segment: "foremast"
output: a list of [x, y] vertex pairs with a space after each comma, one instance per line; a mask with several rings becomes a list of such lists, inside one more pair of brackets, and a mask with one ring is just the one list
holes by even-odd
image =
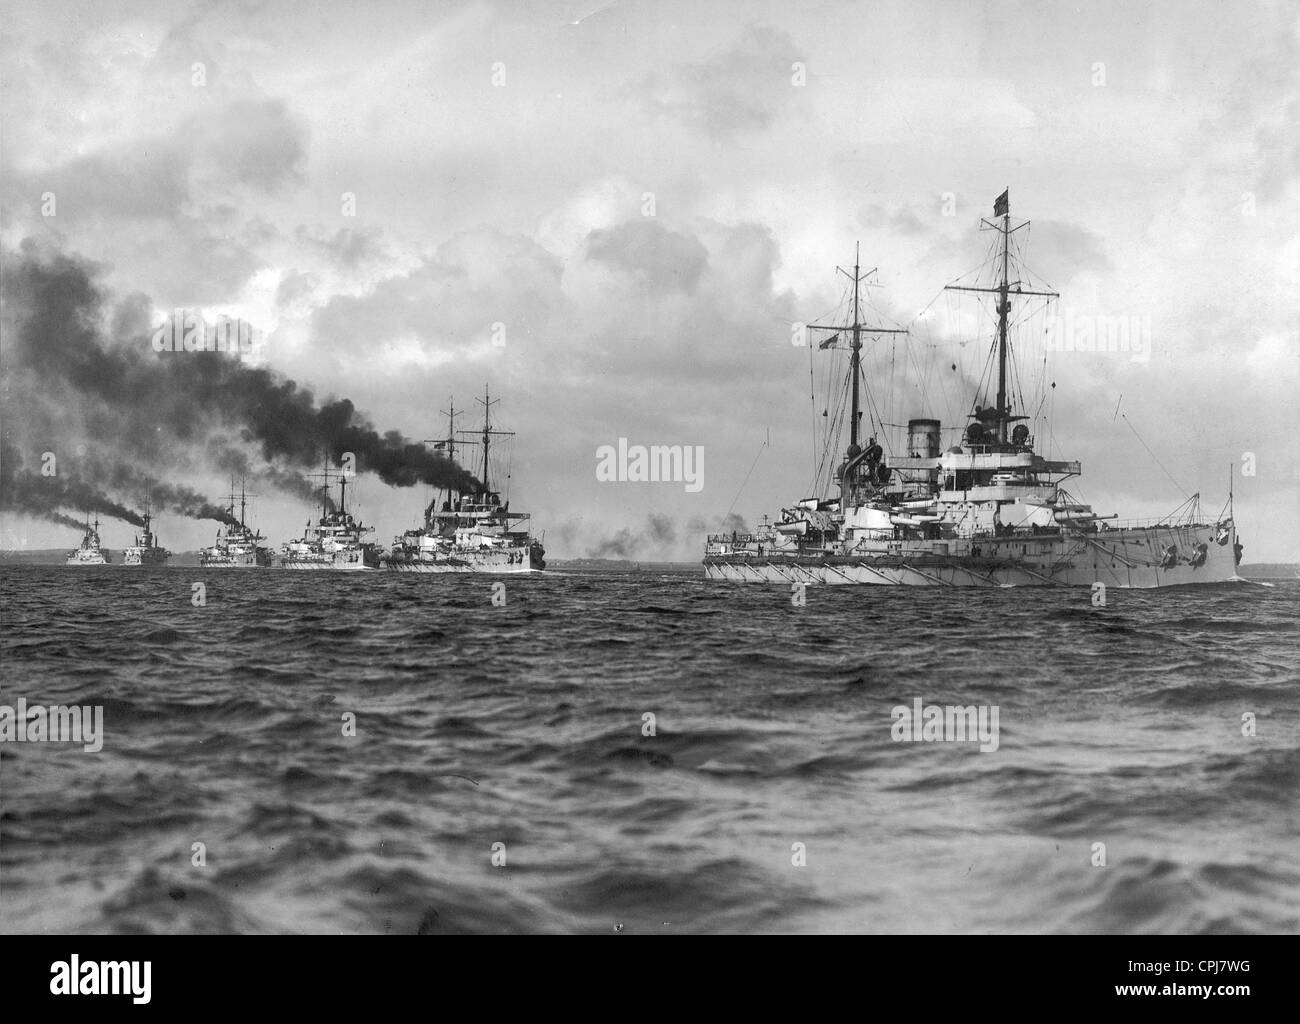
[[147, 549], [154, 547], [154, 539], [151, 527], [152, 523], [151, 504], [149, 496], [147, 492], [144, 499], [142, 516], [143, 524], [143, 541], [140, 545], [142, 548]]
[[[857, 501], [856, 486], [861, 482], [859, 468], [865, 459], [874, 467], [879, 458], [879, 449], [873, 437], [869, 448], [865, 452], [860, 442], [862, 358], [863, 336], [908, 334], [906, 328], [890, 328], [864, 322], [862, 315], [861, 286], [878, 268], [872, 268], [864, 274], [860, 262], [860, 242], [855, 247], [855, 260], [851, 275], [847, 268], [837, 266], [837, 272], [849, 277], [853, 284], [853, 290], [851, 322], [847, 324], [808, 324], [808, 330], [827, 333], [817, 346], [821, 349], [837, 347], [841, 333], [850, 335], [850, 432], [849, 445], [839, 471], [842, 508]], [[875, 485], [869, 474], [868, 485]]]
[[[232, 474], [230, 492], [227, 496], [227, 513], [231, 519], [235, 518], [235, 508], [237, 499], [239, 509], [238, 524], [242, 537], [253, 540], [265, 539], [249, 527], [246, 520], [247, 498], [259, 496], [253, 493], [246, 492], [246, 480], [241, 477], [239, 491], [236, 496], [235, 488], [235, 478]], [[232, 527], [227, 523], [226, 532], [228, 536]]]
[[[457, 432], [455, 428], [456, 417], [463, 414], [455, 409], [453, 397], [449, 401], [449, 410], [440, 410], [440, 414], [448, 416], [448, 432], [445, 438], [425, 439], [425, 443], [432, 445], [435, 452], [445, 452], [449, 460], [454, 464], [457, 445]], [[431, 499], [425, 510], [425, 529], [432, 529], [439, 496], [438, 490], [434, 489]], [[450, 506], [453, 489], [449, 485], [446, 490], [448, 509]]]

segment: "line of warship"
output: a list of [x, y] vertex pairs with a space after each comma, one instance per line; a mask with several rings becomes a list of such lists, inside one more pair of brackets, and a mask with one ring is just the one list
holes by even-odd
[[[272, 564], [273, 555], [271, 549], [264, 545], [265, 537], [247, 525], [246, 519], [248, 495], [241, 480], [239, 496], [239, 515], [237, 523], [222, 524], [218, 529], [214, 545], [200, 549], [200, 565], [205, 568], [247, 568], [266, 567]], [[234, 482], [233, 478], [226, 508], [228, 516], [233, 520], [235, 504]]]
[[987, 392], [977, 394], [957, 444], [942, 449], [942, 421], [925, 416], [908, 420], [904, 452], [888, 457], [874, 435], [861, 444], [864, 339], [881, 339], [909, 331], [864, 322], [860, 293], [865, 278], [857, 256], [853, 265], [851, 306], [841, 322], [807, 325], [820, 350], [838, 350], [845, 341], [849, 352], [847, 400], [837, 407], [837, 418], [848, 417], [849, 445], [834, 464], [841, 431], [834, 425], [826, 431], [823, 460], [836, 466], [824, 489], [781, 510], [778, 522], [766, 518], [756, 532], [709, 535], [703, 563], [707, 579], [735, 582], [997, 587], [1107, 584], [1127, 589], [1235, 581], [1242, 553], [1233, 518], [1231, 494], [1218, 517], [1202, 515], [1198, 494], [1161, 519], [1121, 521], [1073, 498], [1061, 484], [1082, 473], [1080, 462], [1048, 459], [1038, 452], [1022, 405], [1014, 405], [1008, 385], [1009, 359], [1008, 327], [1014, 303], [1051, 302], [1057, 293], [1034, 286], [1017, 259], [1017, 280], [1010, 275], [1012, 236], [1030, 223], [1011, 224], [1008, 189], [995, 200], [993, 220], [981, 219], [981, 229], [998, 232], [991, 285], [950, 285], [947, 290], [991, 296], [996, 314], [988, 387], [996, 364], [996, 400], [986, 406]]
[[[448, 488], [436, 491], [424, 511], [423, 524], [396, 537], [389, 552], [365, 536], [375, 532], [350, 513], [347, 506], [348, 473], [332, 471], [328, 460], [315, 478], [322, 480], [320, 515], [307, 521], [302, 536], [283, 544], [277, 557], [264, 543], [266, 538], [247, 524], [247, 494], [242, 483], [236, 497], [233, 478], [225, 511], [232, 521], [219, 527], [214, 544], [200, 549], [199, 560], [203, 568], [261, 568], [273, 565], [284, 569], [352, 571], [383, 569], [396, 572], [432, 574], [465, 573], [525, 573], [546, 568], [543, 542], [529, 535], [530, 514], [513, 510], [490, 485], [491, 451], [495, 439], [512, 437], [514, 433], [493, 428], [490, 409], [498, 402], [484, 389], [484, 422], [480, 432], [456, 431], [454, 403], [449, 411], [448, 436], [425, 442], [454, 463], [458, 448], [482, 445], [481, 477], [471, 493]], [[159, 546], [151, 528], [151, 514], [146, 501], [143, 533], [124, 552], [125, 565], [163, 565], [172, 554]], [[111, 565], [111, 555], [100, 543], [98, 518], [92, 527], [88, 518], [81, 546], [68, 554], [66, 565]], [[331, 500], [331, 481], [338, 482], [338, 501]], [[237, 496], [240, 516], [234, 520]]]
[[[159, 545], [152, 529], [152, 515], [149, 501], [146, 497], [143, 514], [142, 533], [134, 535], [132, 544], [123, 549], [122, 566], [164, 566], [172, 553]], [[109, 550], [103, 547], [99, 532], [100, 524], [97, 515], [92, 522], [87, 516], [85, 531], [78, 547], [70, 551], [65, 561], [66, 566], [95, 566], [112, 564], [112, 556]]]
[[482, 459], [478, 490], [467, 495], [450, 488], [435, 492], [425, 510], [422, 525], [395, 537], [391, 551], [382, 558], [382, 563], [389, 571], [432, 574], [463, 573], [525, 573], [545, 568], [543, 543], [531, 537], [528, 527], [530, 514], [510, 510], [508, 500], [503, 503], [499, 492], [492, 490], [489, 482], [491, 465], [489, 455], [494, 437], [511, 437], [514, 433], [492, 429], [491, 408], [496, 403], [485, 388], [484, 397], [478, 400], [483, 407], [483, 427], [476, 437], [455, 430], [456, 411], [453, 402], [448, 411], [448, 436], [425, 442], [454, 461], [458, 446], [481, 445]]

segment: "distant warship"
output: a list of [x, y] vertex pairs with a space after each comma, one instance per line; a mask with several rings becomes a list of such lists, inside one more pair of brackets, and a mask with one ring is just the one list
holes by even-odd
[[[233, 568], [266, 567], [272, 565], [272, 550], [261, 543], [266, 539], [246, 524], [247, 495], [241, 480], [238, 523], [227, 523], [219, 527], [214, 545], [200, 550], [200, 563], [203, 567], [218, 568]], [[235, 499], [233, 478], [226, 513], [234, 520]]]
[[365, 526], [346, 511], [347, 476], [339, 475], [340, 497], [337, 506], [331, 507], [329, 496], [330, 472], [327, 464], [323, 476], [321, 516], [314, 524], [309, 520], [302, 538], [283, 544], [279, 567], [300, 570], [360, 570], [378, 568], [379, 554], [376, 544], [362, 540], [365, 533], [374, 533], [374, 527]]
[[[875, 435], [862, 440], [863, 340], [909, 333], [904, 329], [864, 323], [860, 292], [866, 277], [855, 257], [848, 311], [839, 323], [808, 325], [821, 349], [849, 349], [847, 381], [825, 434], [821, 464], [835, 471], [815, 475], [827, 488], [782, 510], [777, 522], [765, 520], [756, 532], [708, 536], [703, 564], [708, 579], [743, 582], [997, 587], [1106, 584], [1119, 587], [1148, 588], [1235, 580], [1242, 553], [1233, 518], [1231, 494], [1218, 517], [1203, 516], [1197, 495], [1162, 519], [1120, 521], [1097, 513], [1064, 490], [1063, 482], [1082, 473], [1080, 462], [1050, 460], [1037, 451], [1023, 403], [1014, 404], [1008, 374], [1014, 372], [1007, 331], [1014, 304], [1055, 300], [1056, 293], [1030, 284], [1027, 270], [1011, 279], [1011, 237], [1029, 222], [1012, 225], [1006, 191], [982, 227], [999, 233], [987, 286], [951, 284], [950, 291], [993, 299], [996, 322], [986, 388], [996, 387], [995, 402], [985, 405], [987, 392], [977, 393], [957, 444], [942, 448], [940, 419], [914, 418], [907, 423], [905, 449], [888, 457]], [[849, 443], [841, 458], [834, 458], [846, 417]]]
[[473, 494], [462, 494], [450, 489], [435, 494], [424, 512], [423, 525], [398, 536], [383, 563], [392, 571], [436, 574], [455, 573], [524, 573], [545, 568], [543, 545], [528, 532], [529, 513], [513, 512], [489, 484], [489, 453], [494, 437], [513, 435], [492, 429], [490, 411], [496, 400], [491, 400], [485, 388], [483, 429], [476, 438], [457, 440], [454, 404], [449, 411], [448, 437], [427, 442], [454, 461], [457, 445], [482, 445], [481, 488]]
[[159, 545], [156, 537], [151, 528], [152, 520], [149, 502], [146, 497], [143, 514], [143, 534], [135, 536], [132, 545], [123, 550], [123, 566], [160, 566], [165, 565], [172, 553]]
[[92, 526], [88, 518], [85, 533], [79, 547], [69, 552], [65, 564], [71, 566], [105, 565], [111, 563], [111, 558], [106, 550], [102, 550], [99, 534], [100, 524], [96, 516]]

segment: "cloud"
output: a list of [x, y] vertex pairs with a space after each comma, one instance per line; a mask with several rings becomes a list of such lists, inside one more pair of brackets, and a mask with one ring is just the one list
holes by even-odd
[[214, 185], [273, 194], [290, 185], [301, 181], [308, 134], [306, 126], [291, 114], [286, 103], [280, 99], [250, 100], [240, 99], [213, 114], [195, 114], [182, 124], [174, 140], [191, 157], [191, 168], [195, 177]]
[[24, 173], [17, 191], [29, 194], [52, 190], [58, 198], [58, 216], [82, 223], [185, 216], [189, 204], [206, 201], [212, 193], [243, 189], [270, 194], [299, 179], [307, 131], [289, 113], [283, 101], [240, 101], [213, 113], [194, 114], [167, 131], [113, 143], [101, 149], [42, 170]]
[[761, 131], [772, 126], [783, 106], [795, 96], [792, 66], [802, 55], [790, 35], [763, 25], [748, 28], [731, 50], [697, 63], [679, 64], [667, 72], [651, 71], [633, 89], [650, 112], [674, 119], [695, 131], [711, 136], [733, 137]]
[[355, 228], [339, 228], [332, 236], [318, 233], [301, 224], [295, 232], [295, 239], [301, 244], [310, 246], [344, 268], [353, 269], [368, 261], [381, 259], [385, 255], [382, 243], [382, 233], [377, 227]]
[[353, 365], [362, 365], [380, 345], [414, 338], [428, 354], [441, 350], [464, 350], [493, 343], [493, 324], [503, 324], [505, 344], [523, 348], [543, 335], [555, 307], [562, 301], [560, 264], [552, 255], [525, 236], [483, 229], [459, 234], [445, 242], [410, 271], [383, 278], [362, 295], [336, 295], [314, 313], [312, 325], [315, 352], [340, 356], [350, 353], [364, 357]]
[[923, 235], [930, 230], [929, 225], [919, 217], [913, 209], [907, 208], [888, 207], [877, 202], [865, 207], [859, 215], [860, 222], [872, 229], [878, 230], [882, 227], [904, 235]]
[[672, 290], [694, 292], [708, 261], [707, 251], [698, 240], [668, 229], [651, 217], [626, 222], [612, 228], [594, 230], [587, 237], [586, 260], [603, 264], [635, 278], [656, 293]]

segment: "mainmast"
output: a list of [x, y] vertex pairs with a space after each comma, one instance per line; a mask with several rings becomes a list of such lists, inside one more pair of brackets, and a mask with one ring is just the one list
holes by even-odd
[[[455, 462], [456, 442], [456, 433], [454, 425], [456, 416], [461, 414], [454, 409], [454, 398], [449, 401], [449, 410], [440, 412], [448, 417], [448, 433], [445, 439], [426, 439], [424, 443], [433, 445], [435, 451], [445, 451], [451, 461]], [[436, 488], [429, 505], [426, 509], [425, 516], [427, 526], [438, 500], [438, 493]], [[452, 489], [447, 487], [447, 500], [450, 501]]]
[[999, 281], [992, 287], [948, 285], [946, 290], [992, 293], [997, 295], [998, 332], [997, 337], [998, 359], [998, 391], [993, 416], [983, 416], [984, 421], [996, 417], [998, 444], [1006, 444], [1008, 439], [1008, 424], [1011, 419], [1007, 390], [1008, 343], [1007, 339], [1010, 307], [1010, 295], [1058, 298], [1058, 293], [1023, 289], [1020, 281], [1012, 282], [1009, 277], [1009, 236], [1029, 224], [1026, 220], [1014, 229], [1010, 228], [1009, 187], [994, 201], [994, 221], [981, 220], [982, 224], [999, 231], [1001, 238]]
[[490, 491], [488, 462], [491, 431], [490, 426], [490, 409], [493, 402], [489, 397], [488, 386], [485, 382], [485, 397], [481, 401], [484, 407], [484, 425], [482, 433], [483, 457], [483, 466], [481, 478], [485, 494]]
[[1002, 240], [1000, 294], [997, 308], [998, 318], [999, 371], [997, 401], [997, 409], [1001, 415], [998, 424], [999, 443], [1007, 443], [1007, 416], [1008, 410], [1006, 391], [1007, 337], [1009, 307], [1008, 249], [1009, 237], [1009, 187], [995, 206], [995, 212], [1000, 205], [1003, 211], [1001, 232]]
[[323, 478], [322, 493], [322, 522], [328, 514], [328, 508], [329, 498], [328, 494], [329, 478], [328, 452], [326, 454], [323, 461], [323, 473], [321, 474]]
[[485, 495], [490, 492], [489, 471], [489, 452], [492, 436], [513, 437], [513, 432], [494, 430], [491, 426], [490, 413], [491, 407], [499, 403], [499, 400], [492, 400], [486, 383], [484, 398], [476, 400], [484, 406], [484, 422], [479, 441], [463, 442], [461, 443], [481, 443], [483, 447], [483, 455], [481, 476], [482, 488]]
[[852, 396], [850, 446], [856, 448], [858, 444], [859, 413], [859, 377], [861, 342], [861, 328], [859, 311], [860, 241], [855, 246], [853, 317], [853, 332], [851, 359]]

